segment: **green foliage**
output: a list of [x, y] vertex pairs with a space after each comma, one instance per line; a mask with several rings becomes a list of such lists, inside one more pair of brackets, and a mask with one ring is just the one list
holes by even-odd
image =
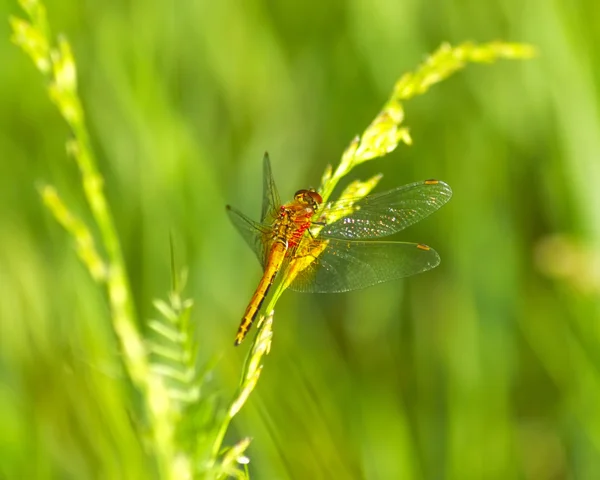
[[[549, 2], [443, 3], [347, 1], [343, 4], [251, 2], [158, 2], [79, 4], [47, 2], [52, 23], [39, 1], [22, 1], [26, 19], [11, 18], [12, 37], [46, 79], [47, 91], [41, 91], [38, 73], [8, 40], [0, 45], [4, 66], [0, 84], [0, 364], [0, 478], [184, 478], [188, 477], [285, 478], [417, 478], [474, 479], [596, 478], [600, 456], [600, 419], [594, 400], [598, 397], [599, 239], [597, 172], [599, 117], [596, 111], [598, 40], [596, 4], [585, 0], [572, 12]], [[426, 275], [346, 295], [276, 295], [278, 315], [264, 318], [253, 342], [234, 350], [230, 341], [260, 270], [223, 215], [224, 203], [257, 206], [261, 152], [268, 148], [282, 193], [315, 186], [317, 175], [389, 94], [393, 93], [369, 127], [347, 148], [340, 166], [326, 170], [320, 188], [326, 197], [352, 197], [425, 178], [442, 178], [457, 194], [441, 214], [408, 230], [405, 238], [437, 245], [443, 264]], [[536, 61], [500, 63], [492, 69], [473, 68], [430, 91], [432, 85], [471, 63], [531, 56], [531, 47], [497, 42], [443, 46], [413, 72], [396, 79], [443, 39], [511, 37], [540, 45]], [[169, 230], [177, 233], [177, 256], [190, 268], [188, 277], [166, 262]], [[64, 159], [64, 135], [70, 135], [66, 150], [81, 176]], [[4, 1], [0, 16], [15, 15], [15, 6]], [[268, 356], [273, 322], [277, 338]], [[385, 163], [365, 161], [389, 153]], [[164, 293], [169, 276], [175, 280], [164, 300]], [[69, 42], [52, 30], [68, 31]]]
[[[525, 45], [496, 42], [491, 44], [480, 46], [468, 43], [455, 48], [444, 45], [435, 53], [414, 74], [408, 73], [397, 82], [391, 96], [381, 111], [360, 137], [356, 137], [344, 153], [340, 163], [334, 173], [330, 165], [326, 170], [319, 190], [325, 203], [340, 180], [354, 168], [362, 163], [385, 155], [395, 149], [400, 142], [411, 144], [407, 128], [399, 126], [404, 119], [404, 111], [400, 101], [426, 92], [429, 87], [462, 68], [468, 61], [477, 62], [491, 62], [498, 58], [530, 58], [533, 53], [533, 48]], [[229, 421], [237, 414], [256, 386], [262, 369], [263, 356], [270, 352], [272, 337], [272, 327], [275, 305], [292, 280], [284, 277], [277, 285], [276, 289], [265, 309], [268, 314], [259, 320], [256, 335], [249, 352], [244, 369], [240, 387], [229, 409], [226, 422], [224, 422], [215, 444], [214, 456], [216, 456]], [[340, 200], [348, 198], [359, 199], [367, 195], [381, 179], [381, 175], [377, 175], [366, 181], [354, 181], [342, 193]], [[349, 213], [344, 210], [329, 216], [326, 222], [331, 223]], [[318, 227], [313, 230], [318, 235]], [[315, 220], [320, 216], [317, 211]]]
[[[325, 203], [340, 180], [355, 167], [367, 161], [381, 157], [395, 150], [400, 143], [411, 145], [412, 141], [407, 127], [400, 127], [405, 117], [404, 108], [401, 102], [426, 93], [430, 87], [465, 67], [467, 63], [490, 63], [500, 58], [515, 59], [527, 59], [534, 55], [534, 48], [528, 45], [497, 42], [481, 45], [477, 45], [469, 42], [455, 47], [444, 44], [435, 52], [414, 72], [405, 73], [395, 84], [391, 95], [375, 118], [362, 134], [354, 138], [344, 153], [340, 163], [333, 174], [331, 168], [326, 170], [320, 189]], [[363, 184], [358, 183], [350, 186], [339, 199], [354, 197], [360, 198], [368, 194], [378, 181], [378, 177], [374, 177]]]
[[[157, 299], [155, 306], [161, 315], [161, 320], [150, 321], [148, 327], [155, 332], [155, 339], [145, 341], [137, 325], [129, 283], [120, 243], [110, 209], [103, 191], [103, 180], [93, 154], [77, 88], [76, 66], [69, 43], [62, 37], [53, 45], [43, 4], [34, 0], [23, 0], [20, 4], [29, 16], [30, 22], [12, 17], [13, 41], [29, 55], [42, 74], [47, 75], [49, 95], [70, 127], [74, 138], [67, 143], [67, 150], [75, 160], [80, 170], [83, 190], [107, 257], [105, 262], [96, 249], [94, 236], [84, 222], [71, 213], [52, 186], [42, 187], [40, 191], [45, 204], [60, 224], [69, 232], [76, 244], [78, 255], [95, 280], [106, 286], [114, 331], [120, 342], [124, 364], [130, 380], [140, 391], [143, 402], [143, 409], [135, 413], [137, 420], [147, 422], [150, 453], [157, 463], [161, 478], [171, 479], [190, 478], [200, 475], [209, 478], [233, 474], [242, 478], [232, 465], [232, 453], [227, 454], [222, 465], [217, 465], [218, 449], [210, 458], [209, 441], [215, 414], [215, 405], [211, 398], [205, 399], [201, 394], [202, 379], [197, 372], [196, 347], [190, 320], [192, 301], [181, 299], [181, 289], [185, 283], [183, 278], [177, 280], [172, 251], [172, 269], [173, 287], [168, 303]], [[244, 449], [238, 445], [232, 451], [241, 456]], [[206, 420], [204, 426], [197, 418]]]
[[[399, 143], [410, 145], [412, 141], [406, 127], [399, 127], [404, 119], [404, 111], [401, 101], [426, 92], [428, 88], [464, 67], [467, 62], [492, 62], [499, 58], [530, 58], [534, 52], [533, 47], [526, 45], [496, 42], [485, 45], [478, 45], [467, 43], [454, 48], [445, 44], [414, 72], [405, 74], [395, 85], [392, 94], [382, 109], [360, 137], [355, 137], [343, 154], [339, 166], [334, 170], [328, 165], [323, 176], [319, 191], [325, 204], [338, 183], [355, 167], [367, 161], [381, 157], [395, 150]], [[245, 376], [247, 383], [240, 396], [245, 400], [249, 394], [248, 389], [253, 389], [260, 373], [260, 357], [270, 349], [271, 327], [275, 304], [289, 284], [284, 278], [276, 290], [265, 310], [270, 313], [269, 321], [260, 323], [257, 339], [264, 337], [268, 339], [269, 344], [254, 351], [255, 345], [250, 353], [250, 364], [255, 364], [251, 374]], [[379, 174], [365, 181], [354, 181], [343, 191], [339, 200], [364, 198], [377, 184], [383, 175]], [[351, 212], [344, 211], [335, 212], [326, 219], [329, 224]], [[315, 222], [319, 216], [318, 211], [315, 215]], [[240, 408], [234, 408], [234, 415]], [[240, 403], [236, 398], [234, 405]], [[313, 231], [318, 234], [318, 227]]]

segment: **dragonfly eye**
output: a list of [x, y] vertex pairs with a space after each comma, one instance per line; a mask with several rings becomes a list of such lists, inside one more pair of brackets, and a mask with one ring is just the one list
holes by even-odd
[[314, 190], [309, 190], [307, 193], [317, 205], [319, 205], [323, 203], [323, 200], [320, 194]]
[[316, 207], [322, 203], [322, 198], [319, 193], [314, 190], [307, 190], [303, 189], [296, 192], [294, 196], [295, 200], [304, 203], [310, 204], [313, 208]]

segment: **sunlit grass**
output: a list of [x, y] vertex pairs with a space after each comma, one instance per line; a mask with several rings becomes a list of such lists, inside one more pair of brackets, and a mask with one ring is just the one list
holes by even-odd
[[[56, 186], [42, 186], [40, 190], [44, 203], [68, 233], [77, 254], [94, 280], [106, 290], [114, 330], [120, 341], [121, 351], [129, 378], [140, 390], [144, 408], [133, 415], [148, 421], [149, 429], [141, 422], [135, 424], [151, 457], [156, 461], [164, 478], [183, 478], [194, 473], [201, 474], [245, 476], [246, 452], [251, 440], [244, 438], [228, 449], [222, 445], [232, 418], [240, 412], [256, 386], [272, 341], [272, 313], [260, 322], [241, 376], [239, 387], [221, 422], [204, 431], [188, 427], [187, 423], [200, 425], [195, 416], [218, 415], [216, 406], [209, 402], [194, 411], [193, 406], [200, 407], [201, 393], [196, 362], [197, 348], [190, 319], [192, 304], [183, 294], [182, 284], [174, 285], [166, 301], [157, 302], [159, 317], [147, 324], [160, 338], [142, 335], [137, 325], [143, 323], [136, 315], [119, 237], [110, 208], [103, 192], [103, 178], [90, 145], [85, 113], [77, 92], [76, 63], [69, 44], [63, 37], [54, 42], [41, 2], [22, 2], [30, 18], [29, 22], [13, 19], [14, 39], [30, 56], [47, 81], [50, 97], [71, 129], [73, 136], [66, 147], [81, 172], [81, 184], [87, 200], [92, 222], [74, 214], [77, 210], [63, 201]], [[426, 92], [428, 88], [471, 62], [489, 62], [501, 58], [527, 58], [533, 52], [529, 46], [496, 42], [482, 45], [466, 44], [455, 47], [443, 46], [413, 73], [406, 74], [394, 85], [392, 96], [364, 133], [351, 142], [338, 167], [325, 172], [320, 190], [327, 200], [341, 179], [347, 176], [355, 166], [391, 152], [401, 143], [409, 145], [412, 139], [404, 122], [403, 101]], [[365, 181], [355, 181], [342, 193], [341, 198], [367, 195], [381, 178], [378, 174]], [[285, 285], [273, 295], [265, 310], [271, 313], [284, 290]], [[543, 355], [551, 363], [553, 349]], [[173, 367], [173, 362], [182, 365], [183, 371]], [[179, 278], [176, 270], [172, 268], [173, 278]], [[191, 442], [201, 436], [202, 441]]]
[[[469, 62], [480, 63], [490, 63], [501, 58], [514, 59], [529, 59], [536, 53], [530, 45], [495, 42], [489, 44], [477, 45], [469, 42], [455, 47], [444, 44], [412, 73], [407, 73], [398, 80], [389, 99], [362, 135], [354, 138], [344, 153], [337, 168], [326, 167], [319, 190], [325, 204], [340, 180], [350, 173], [353, 168], [365, 162], [382, 157], [391, 152], [401, 143], [408, 145], [412, 143], [408, 128], [402, 125], [404, 121], [404, 110], [401, 102], [427, 92], [430, 87], [465, 67]], [[279, 282], [264, 311], [269, 313], [261, 317], [253, 342], [248, 353], [240, 386], [228, 412], [224, 425], [215, 445], [219, 447], [225, 432], [227, 423], [237, 414], [256, 386], [262, 369], [263, 357], [268, 354], [271, 348], [274, 310], [278, 300], [294, 279], [287, 277]], [[379, 174], [365, 181], [356, 180], [348, 185], [341, 195], [339, 200], [363, 198], [374, 189], [383, 175]], [[340, 211], [327, 218], [327, 222], [331, 223], [350, 212]], [[314, 234], [318, 234], [319, 226], [314, 229]], [[319, 217], [319, 212], [315, 213], [315, 222]], [[289, 272], [298, 273], [293, 268]]]
[[[172, 260], [173, 288], [168, 302], [155, 301], [161, 320], [152, 321], [148, 324], [160, 341], [144, 338], [139, 328], [118, 232], [103, 189], [104, 180], [97, 166], [96, 158], [91, 146], [83, 108], [77, 90], [76, 63], [67, 40], [63, 36], [54, 42], [46, 17], [44, 4], [33, 0], [22, 0], [21, 5], [29, 17], [29, 21], [11, 17], [13, 41], [27, 53], [47, 80], [49, 95], [71, 130], [74, 139], [67, 141], [67, 151], [74, 159], [81, 175], [81, 184], [91, 214], [100, 235], [96, 240], [89, 227], [72, 213], [53, 186], [43, 186], [40, 191], [45, 204], [58, 222], [66, 229], [75, 242], [78, 254], [94, 280], [105, 288], [111, 311], [112, 324], [121, 346], [123, 362], [130, 381], [140, 390], [143, 407], [134, 413], [141, 426], [147, 420], [148, 432], [143, 428], [139, 433], [144, 437], [162, 478], [171, 479], [191, 478], [198, 475], [222, 477], [234, 473], [229, 456], [223, 465], [216, 462], [219, 452], [211, 459], [209, 453], [210, 444], [201, 438], [210, 435], [211, 421], [216, 414], [210, 401], [200, 395], [201, 380], [196, 371], [196, 348], [190, 323], [191, 300], [182, 300], [180, 287], [185, 283], [179, 279]], [[188, 424], [201, 425], [196, 416], [204, 417], [204, 432], [187, 428]], [[102, 245], [106, 260], [98, 252], [96, 244]], [[239, 456], [243, 453], [238, 446]]]

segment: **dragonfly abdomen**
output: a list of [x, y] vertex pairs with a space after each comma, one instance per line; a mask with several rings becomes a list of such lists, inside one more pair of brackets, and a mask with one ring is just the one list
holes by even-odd
[[265, 267], [263, 275], [255, 292], [244, 314], [236, 335], [234, 345], [237, 346], [243, 341], [252, 325], [264, 301], [275, 278], [281, 267], [287, 248], [285, 244], [278, 240], [276, 240], [273, 245], [269, 254], [269, 259]]

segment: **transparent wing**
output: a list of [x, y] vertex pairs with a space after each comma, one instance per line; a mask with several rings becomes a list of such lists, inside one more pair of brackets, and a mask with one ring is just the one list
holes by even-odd
[[267, 239], [269, 234], [269, 229], [265, 226], [251, 219], [233, 207], [227, 205], [226, 208], [228, 215], [232, 223], [248, 245], [256, 255], [262, 267], [265, 265]]
[[281, 205], [279, 195], [272, 174], [269, 156], [267, 152], [265, 152], [263, 160], [263, 199], [261, 216], [260, 218], [262, 223], [268, 223], [268, 221], [275, 213], [277, 208]]
[[[436, 251], [425, 245], [412, 243], [376, 241], [365, 242], [359, 241], [345, 241], [333, 239], [311, 241], [305, 252], [323, 250], [296, 278], [290, 285], [291, 289], [299, 292], [322, 293], [344, 292], [363, 288], [376, 284], [417, 274], [435, 268], [441, 261]], [[322, 246], [325, 242], [324, 250], [316, 245]]]
[[323, 210], [319, 220], [325, 222], [332, 219], [337, 219], [321, 229], [319, 236], [326, 238], [351, 239], [363, 239], [384, 237], [396, 233], [421, 220], [443, 206], [452, 197], [452, 190], [446, 183], [435, 180], [427, 180], [406, 185], [384, 192], [368, 196], [359, 200], [345, 199], [326, 206]]

